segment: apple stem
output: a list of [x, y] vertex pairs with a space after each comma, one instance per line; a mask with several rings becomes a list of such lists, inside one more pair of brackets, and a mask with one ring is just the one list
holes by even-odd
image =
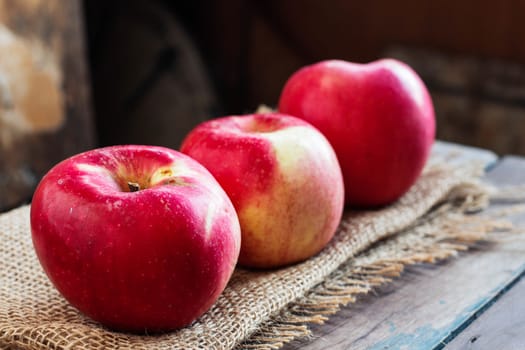
[[130, 192], [135, 192], [140, 190], [140, 185], [138, 183], [134, 182], [128, 182], [128, 187]]

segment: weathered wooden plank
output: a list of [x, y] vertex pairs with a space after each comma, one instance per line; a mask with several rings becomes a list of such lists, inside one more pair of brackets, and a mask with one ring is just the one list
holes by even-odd
[[488, 182], [494, 183], [494, 184], [502, 186], [508, 186], [523, 185], [525, 182], [525, 157], [510, 156], [506, 156], [501, 159], [501, 164], [498, 164], [498, 166], [491, 170], [487, 177]]
[[[525, 295], [525, 280], [522, 273], [519, 280], [508, 291], [502, 290], [502, 295], [495, 300], [494, 304], [478, 317], [462, 332], [447, 345], [446, 349], [520, 349], [525, 348], [525, 303], [522, 296]], [[525, 175], [525, 163], [522, 158], [510, 156], [503, 159], [507, 167], [497, 167], [491, 174], [491, 180], [493, 181], [504, 178], [507, 185], [518, 185], [524, 183]], [[521, 216], [516, 219], [525, 225], [525, 216]], [[525, 192], [520, 196], [525, 199]], [[506, 168], [512, 168], [512, 171], [507, 171]]]
[[435, 142], [432, 148], [432, 156], [435, 158], [445, 158], [450, 163], [455, 164], [459, 164], [466, 161], [476, 161], [484, 165], [489, 168], [496, 164], [498, 157], [494, 152], [480, 148], [442, 141], [435, 141]]
[[[493, 302], [493, 298], [525, 271], [525, 235], [513, 234], [505, 234], [497, 242], [477, 244], [470, 252], [461, 254], [460, 259], [452, 259], [436, 265], [418, 265], [410, 267], [394, 282], [377, 290], [375, 295], [369, 295], [360, 299], [357, 303], [344, 308], [324, 325], [313, 327], [313, 338], [297, 340], [287, 345], [283, 349], [374, 349], [439, 349], [474, 319], [478, 312]], [[509, 157], [504, 159], [494, 167], [487, 177], [490, 181], [499, 186], [525, 184], [525, 159]], [[523, 213], [510, 218], [517, 227], [525, 228], [525, 217]], [[510, 204], [501, 203], [493, 205], [492, 210], [498, 210]], [[524, 316], [518, 314], [514, 322], [523, 322]], [[525, 334], [520, 334], [518, 340], [525, 344]]]
[[446, 346], [445, 349], [450, 350], [468, 350], [497, 349], [501, 350], [508, 349], [521, 349], [525, 348], [525, 316], [525, 303], [522, 298], [525, 294], [525, 278], [522, 277], [517, 283], [497, 300], [493, 305]]

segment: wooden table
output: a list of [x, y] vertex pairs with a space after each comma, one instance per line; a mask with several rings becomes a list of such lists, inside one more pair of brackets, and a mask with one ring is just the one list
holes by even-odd
[[[434, 265], [421, 264], [408, 267], [399, 278], [343, 309], [323, 325], [312, 326], [313, 337], [296, 340], [284, 346], [284, 350], [301, 349], [305, 350], [332, 349], [370, 349], [375, 350], [398, 349], [444, 349], [448, 350], [471, 349], [525, 349], [525, 258], [525, 234], [504, 234], [496, 241], [476, 244], [470, 251], [462, 253], [457, 257]], [[487, 169], [486, 180], [498, 187], [513, 185], [525, 185], [525, 158], [509, 156], [499, 158], [489, 151], [438, 142], [433, 152], [439, 153], [456, 152], [460, 153], [459, 161], [473, 158], [483, 162]], [[519, 198], [512, 202], [498, 201], [492, 202], [488, 210], [480, 215], [521, 203]], [[525, 232], [525, 212], [510, 215], [510, 221]], [[525, 192], [521, 197], [525, 206]]]

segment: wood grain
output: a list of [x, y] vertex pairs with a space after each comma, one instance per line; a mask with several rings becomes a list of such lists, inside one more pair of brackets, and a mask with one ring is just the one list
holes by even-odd
[[[524, 272], [516, 280], [514, 285], [507, 290], [503, 290], [501, 294], [488, 309], [477, 318], [452, 340], [446, 347], [446, 349], [454, 350], [499, 349], [522, 349], [525, 345], [525, 317], [525, 302], [523, 302], [523, 295], [525, 295], [525, 283]], [[504, 158], [504, 166], [497, 167], [491, 174], [491, 179], [493, 182], [499, 179], [505, 179], [505, 183], [511, 185], [518, 185], [523, 184], [525, 171], [525, 162], [522, 158], [509, 156]], [[525, 214], [514, 219], [525, 226]]]
[[522, 349], [525, 345], [525, 340], [523, 334], [525, 334], [525, 320], [522, 315], [525, 315], [525, 304], [523, 301], [523, 295], [525, 295], [525, 279], [522, 277], [507, 293], [503, 294], [501, 298], [446, 346], [446, 350], [469, 350], [498, 349], [502, 350], [509, 349]]
[[[525, 269], [525, 235], [513, 234], [500, 234], [497, 241], [476, 244], [470, 252], [461, 254], [460, 258], [446, 261], [436, 265], [418, 265], [407, 268], [403, 275], [392, 283], [377, 290], [375, 294], [361, 298], [358, 302], [343, 309], [325, 324], [313, 327], [313, 336], [307, 339], [297, 340], [285, 346], [284, 350], [299, 349], [437, 349], [441, 348], [477, 317], [477, 313], [492, 304], [494, 298], [509, 284], [521, 275]], [[525, 169], [525, 160], [513, 157], [504, 159], [493, 168], [486, 178], [497, 186], [525, 184], [525, 178], [521, 175]], [[525, 228], [525, 214], [510, 217], [517, 227]], [[517, 315], [508, 322], [521, 324], [524, 317]], [[502, 203], [492, 206], [491, 210], [500, 210], [507, 205]], [[525, 342], [525, 333], [517, 341]]]

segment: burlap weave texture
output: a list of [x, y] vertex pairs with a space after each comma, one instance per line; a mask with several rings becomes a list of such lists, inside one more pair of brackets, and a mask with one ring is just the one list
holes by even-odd
[[333, 240], [321, 253], [303, 263], [274, 271], [253, 271], [237, 269], [226, 289], [214, 306], [190, 327], [171, 333], [153, 336], [124, 334], [109, 331], [80, 314], [63, 299], [49, 282], [38, 262], [32, 246], [29, 223], [29, 206], [25, 206], [0, 216], [0, 347], [31, 349], [114, 349], [231, 349], [237, 347], [257, 347], [248, 339], [262, 327], [268, 327], [273, 322], [271, 317], [278, 315], [292, 302], [302, 298], [317, 285], [337, 271], [342, 263], [362, 252], [373, 244], [410, 226], [438, 203], [451, 200], [451, 196], [483, 195], [482, 190], [472, 185], [472, 180], [480, 175], [474, 168], [453, 170], [442, 166], [434, 166], [425, 173], [407, 194], [394, 204], [381, 209], [366, 211], [347, 211]]

